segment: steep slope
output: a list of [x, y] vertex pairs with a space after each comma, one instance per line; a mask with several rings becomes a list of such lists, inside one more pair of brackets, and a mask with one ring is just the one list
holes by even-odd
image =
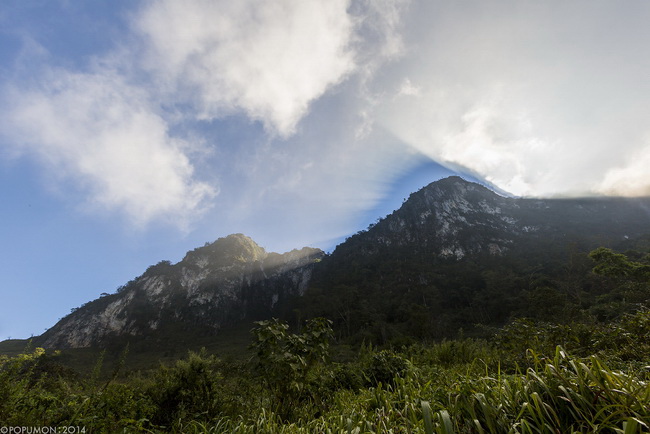
[[339, 335], [384, 342], [399, 336], [425, 338], [455, 335], [459, 329], [472, 330], [477, 325], [500, 325], [516, 314], [544, 319], [569, 317], [590, 307], [607, 295], [608, 286], [589, 280], [591, 264], [585, 253], [598, 246], [613, 246], [650, 233], [650, 199], [599, 198], [555, 200], [505, 198], [481, 185], [454, 176], [432, 183], [410, 196], [398, 210], [343, 242], [329, 256], [317, 249], [304, 248], [283, 254], [268, 253], [249, 238], [237, 233], [189, 252], [177, 265], [162, 261], [117, 291], [78, 308], [37, 339], [37, 344], [55, 348], [98, 346], [119, 337], [143, 337], [168, 329], [176, 336], [213, 334], [240, 321], [285, 314], [297, 323], [307, 317], [321, 315], [334, 319]]
[[142, 336], [165, 327], [181, 327], [193, 333], [214, 332], [245, 318], [251, 319], [269, 314], [277, 304], [284, 302], [290, 296], [302, 294], [309, 282], [314, 264], [324, 255], [319, 249], [305, 248], [282, 254], [268, 253], [249, 238], [241, 234], [234, 234], [187, 253], [183, 260], [176, 264], [164, 261], [148, 268], [144, 274], [128, 283], [114, 294], [104, 296], [80, 307], [64, 318], [38, 338], [39, 344], [49, 348], [77, 348], [103, 344], [114, 338], [129, 336]]
[[428, 254], [441, 258], [453, 258], [458, 259], [479, 254], [502, 255], [510, 251], [517, 251], [531, 243], [543, 244], [530, 251], [533, 255], [544, 248], [557, 247], [557, 243], [576, 242], [586, 246], [609, 244], [650, 233], [650, 199], [604, 198], [560, 199], [528, 199], [503, 197], [479, 184], [466, 181], [459, 177], [454, 176], [432, 183], [409, 197], [402, 207], [365, 231], [357, 234], [338, 247], [336, 254], [340, 255], [351, 247], [363, 246], [357, 254], [376, 252], [386, 247], [397, 248], [407, 247], [409, 251]]
[[515, 314], [546, 319], [569, 317], [604, 295], [606, 287], [591, 281], [588, 251], [599, 246], [612, 246], [650, 232], [650, 199], [601, 198], [548, 200], [503, 197], [480, 185], [453, 176], [433, 183], [411, 195], [397, 211], [346, 240], [320, 264], [300, 307], [302, 316], [324, 315], [334, 319], [341, 336], [357, 335], [360, 339], [384, 342], [397, 336], [438, 337], [455, 335], [461, 327], [466, 331], [478, 325], [501, 325]]

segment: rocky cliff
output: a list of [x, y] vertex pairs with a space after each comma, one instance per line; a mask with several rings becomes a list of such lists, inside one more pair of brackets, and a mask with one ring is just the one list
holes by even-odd
[[71, 348], [86, 347], [107, 342], [112, 338], [128, 336], [141, 336], [164, 327], [182, 327], [186, 329], [216, 331], [243, 319], [252, 319], [270, 313], [275, 306], [292, 296], [302, 294], [308, 285], [314, 265], [325, 254], [319, 249], [305, 248], [282, 254], [268, 253], [249, 238], [241, 234], [234, 234], [189, 252], [177, 265], [164, 261], [148, 268], [145, 273], [120, 288], [117, 293], [104, 296], [77, 309], [39, 337], [40, 344], [49, 348]]
[[586, 248], [614, 243], [650, 232], [650, 198], [613, 198], [547, 199], [512, 198], [501, 196], [479, 184], [466, 181], [459, 177], [454, 176], [433, 183], [412, 194], [399, 209], [370, 227], [367, 231], [361, 231], [336, 248], [341, 253], [348, 250], [355, 255], [376, 253], [387, 248], [399, 250], [405, 248], [410, 252], [429, 255], [433, 257], [459, 259], [483, 254], [497, 256], [527, 248], [533, 243], [536, 251], [548, 248], [565, 248], [567, 242], [574, 242]]
[[[38, 339], [40, 345], [57, 348], [90, 346], [104, 343], [115, 337], [146, 336], [154, 331], [173, 328], [173, 334], [212, 333], [245, 319], [251, 320], [281, 313], [279, 307], [303, 317], [322, 315], [334, 318], [350, 333], [376, 326], [383, 337], [386, 333], [385, 324], [411, 324], [408, 332], [419, 336], [444, 336], [469, 323], [501, 323], [516, 311], [528, 314], [529, 294], [551, 288], [564, 298], [574, 296], [566, 293], [559, 275], [566, 272], [569, 252], [585, 253], [598, 246], [611, 246], [650, 233], [650, 199], [600, 198], [549, 200], [504, 197], [479, 184], [468, 182], [459, 177], [451, 177], [433, 183], [412, 194], [398, 210], [349, 238], [328, 255], [317, 249], [304, 248], [283, 254], [269, 253], [242, 234], [231, 235], [189, 252], [180, 263], [160, 262], [113, 294], [104, 296], [81, 307], [63, 319]], [[306, 292], [299, 302], [289, 305], [285, 302]], [[573, 289], [574, 293], [590, 290], [585, 282], [582, 288]], [[580, 271], [582, 277], [590, 270], [586, 262]], [[426, 333], [420, 324], [429, 324]]]
[[456, 336], [460, 329], [480, 335], [483, 326], [501, 326], [515, 315], [548, 320], [568, 319], [580, 312], [585, 315], [617, 314], [630, 306], [632, 296], [614, 296], [608, 283], [594, 280], [590, 269], [594, 266], [586, 254], [597, 246], [616, 247], [650, 233], [650, 198], [634, 198], [533, 199], [504, 197], [479, 184], [468, 182], [458, 177], [450, 177], [433, 183], [410, 195], [400, 208], [367, 229], [351, 236], [322, 261], [316, 269], [309, 288], [301, 300], [301, 317], [324, 316], [330, 318], [341, 337], [366, 342], [402, 344], [412, 338], [433, 339]]

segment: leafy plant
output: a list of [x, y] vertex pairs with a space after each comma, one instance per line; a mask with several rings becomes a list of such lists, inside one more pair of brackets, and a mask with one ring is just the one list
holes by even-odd
[[207, 355], [203, 350], [197, 353], [191, 351], [186, 359], [177, 361], [172, 367], [161, 366], [154, 376], [154, 381], [150, 386], [148, 392], [156, 406], [156, 412], [152, 417], [154, 423], [168, 425], [177, 420], [209, 420], [219, 416], [222, 404], [221, 385], [223, 377], [219, 369], [219, 359], [212, 355]]
[[271, 393], [274, 404], [274, 409], [283, 416], [289, 416], [293, 411], [293, 406], [306, 399], [315, 399], [310, 389], [309, 378], [317, 364], [327, 361], [329, 342], [332, 336], [331, 321], [321, 318], [316, 318], [308, 322], [303, 333], [297, 334], [290, 334], [288, 325], [276, 319], [257, 322], [257, 326], [252, 331], [254, 338], [252, 346], [256, 353], [257, 359], [255, 367], [263, 381]]

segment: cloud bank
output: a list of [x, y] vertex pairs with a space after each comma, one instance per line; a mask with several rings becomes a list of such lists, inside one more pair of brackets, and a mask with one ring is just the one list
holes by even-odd
[[537, 196], [600, 194], [632, 195], [649, 194], [647, 173], [640, 169], [648, 154], [648, 132], [647, 115], [650, 111], [650, 33], [646, 24], [650, 14], [650, 3], [634, 1], [622, 6], [604, 2], [488, 2], [420, 2], [414, 5], [405, 21], [403, 38], [410, 51], [375, 85], [398, 92], [396, 98], [383, 100], [374, 111], [378, 122], [405, 142], [437, 161], [457, 167], [464, 167], [514, 194]]
[[[43, 67], [31, 81], [16, 79], [4, 86], [10, 96], [3, 105], [2, 130], [14, 147], [38, 158], [44, 165], [87, 192], [89, 205], [125, 213], [137, 226], [161, 219], [183, 226], [213, 205], [223, 213], [213, 217], [241, 222], [263, 214], [278, 226], [323, 228], [321, 236], [339, 235], [352, 227], [350, 216], [371, 208], [386, 193], [388, 184], [423, 157], [482, 178], [515, 195], [558, 196], [591, 194], [650, 195], [647, 167], [650, 162], [650, 80], [650, 2], [637, 0], [621, 5], [603, 1], [562, 2], [385, 0], [184, 1], [152, 0], [137, 4], [128, 14], [128, 33], [119, 37], [113, 50], [88, 60], [85, 69]], [[209, 150], [207, 159], [192, 152], [198, 141]], [[217, 175], [206, 179], [206, 165]], [[247, 131], [228, 132], [237, 125]]]
[[[309, 113], [309, 105], [356, 70], [356, 17], [348, 14], [348, 0], [320, 1], [283, 0], [278, 2], [251, 0], [237, 2], [194, 0], [183, 2], [159, 0], [144, 2], [129, 13], [130, 32], [117, 41], [113, 50], [88, 59], [83, 70], [70, 68], [81, 62], [60, 62], [48, 53], [46, 40], [24, 36], [24, 49], [17, 59], [25, 65], [4, 87], [2, 134], [12, 148], [38, 159], [58, 180], [67, 180], [87, 194], [86, 204], [100, 209], [121, 211], [139, 227], [157, 219], [185, 226], [208, 208], [221, 188], [212, 181], [201, 180], [195, 168], [203, 162], [189, 151], [194, 145], [188, 137], [212, 144], [209, 152], [240, 158], [234, 149], [241, 143], [221, 143], [219, 132], [207, 133], [200, 128], [213, 121], [241, 115], [262, 124], [269, 140], [281, 142], [295, 133], [298, 122]], [[229, 162], [212, 161], [216, 169], [228, 170]], [[64, 64], [57, 68], [47, 65], [53, 61]], [[20, 72], [31, 75], [24, 80]]]

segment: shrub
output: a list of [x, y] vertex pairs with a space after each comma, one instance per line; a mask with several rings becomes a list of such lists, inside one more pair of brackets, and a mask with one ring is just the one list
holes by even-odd
[[363, 370], [363, 375], [366, 380], [367, 385], [372, 386], [376, 386], [380, 384], [389, 385], [394, 385], [396, 378], [404, 376], [409, 371], [410, 363], [407, 359], [390, 350], [382, 350], [371, 355], [366, 365]]
[[273, 409], [284, 417], [290, 417], [294, 412], [294, 407], [299, 403], [306, 400], [316, 400], [310, 386], [310, 377], [318, 363], [326, 362], [329, 352], [329, 341], [332, 336], [331, 321], [321, 318], [315, 318], [308, 322], [303, 333], [299, 334], [290, 334], [288, 325], [276, 319], [257, 322], [257, 326], [252, 331], [255, 340], [251, 346], [256, 352], [257, 359], [256, 368], [266, 386], [270, 392], [274, 403]]
[[219, 359], [212, 355], [208, 356], [203, 348], [199, 353], [191, 352], [186, 360], [180, 360], [170, 367], [161, 366], [155, 374], [148, 392], [156, 406], [156, 412], [152, 417], [153, 423], [167, 425], [174, 421], [188, 419], [207, 420], [212, 419], [220, 415], [221, 405], [220, 384], [222, 377], [218, 367]]

